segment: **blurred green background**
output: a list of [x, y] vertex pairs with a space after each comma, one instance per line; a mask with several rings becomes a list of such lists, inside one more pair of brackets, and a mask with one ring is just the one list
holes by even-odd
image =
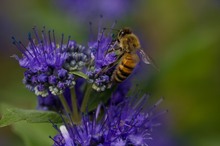
[[[202, 0], [198, 1], [194, 0], [169, 0], [165, 1], [153, 0], [141, 0], [134, 8], [133, 13], [129, 13], [118, 20], [119, 24], [116, 27], [130, 26], [140, 37], [143, 47], [152, 57], [160, 68], [160, 72], [149, 73], [148, 77], [140, 83], [152, 96], [155, 101], [161, 96], [166, 98], [161, 108], [169, 109], [169, 121], [167, 125], [167, 134], [175, 141], [173, 145], [184, 146], [220, 146], [220, 117], [218, 114], [220, 110], [219, 106], [220, 102], [220, 28], [220, 1], [216, 0]], [[15, 60], [9, 56], [19, 53], [17, 49], [11, 44], [11, 36], [14, 36], [24, 42], [27, 42], [27, 35], [35, 24], [39, 29], [43, 26], [55, 30], [58, 37], [63, 33], [71, 36], [78, 42], [86, 44], [89, 29], [88, 22], [90, 21], [97, 22], [98, 19], [80, 21], [75, 15], [65, 11], [52, 1], [38, 0], [22, 0], [18, 1], [8, 0], [1, 0], [0, 5], [0, 53], [0, 62], [1, 66], [0, 79], [0, 103], [7, 103], [17, 107], [33, 109], [36, 105], [36, 97], [22, 85], [23, 71]], [[45, 130], [45, 136], [38, 129], [38, 125], [33, 124], [19, 123], [16, 128], [10, 127], [5, 127], [0, 129], [0, 145], [12, 145], [21, 146], [25, 143], [30, 146], [33, 144], [26, 139], [24, 143], [21, 137], [26, 138], [25, 135], [20, 136], [16, 135], [22, 130], [36, 140], [32, 143], [43, 140], [45, 144], [51, 145], [51, 143], [47, 143], [48, 136], [55, 134], [52, 125], [49, 130]], [[150, 66], [145, 66], [144, 71]], [[99, 14], [94, 14], [94, 16], [99, 16]], [[22, 124], [27, 125], [22, 128]]]

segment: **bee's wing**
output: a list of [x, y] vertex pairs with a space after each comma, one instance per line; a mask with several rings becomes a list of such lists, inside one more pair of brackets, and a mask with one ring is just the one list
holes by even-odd
[[155, 64], [154, 62], [149, 55], [148, 55], [141, 49], [139, 49], [139, 52], [141, 60], [146, 64], [151, 64], [155, 69], [159, 71], [159, 69]]
[[140, 56], [142, 60], [145, 64], [151, 64], [151, 60], [149, 56], [141, 49], [139, 49]]

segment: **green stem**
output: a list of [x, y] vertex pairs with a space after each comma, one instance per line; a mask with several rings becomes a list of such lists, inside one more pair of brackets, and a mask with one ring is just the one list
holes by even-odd
[[78, 123], [80, 122], [80, 119], [78, 111], [77, 100], [75, 90], [75, 88], [74, 88], [72, 89], [71, 90], [71, 97], [73, 112], [73, 117], [75, 122]]
[[90, 95], [90, 93], [92, 89], [92, 84], [87, 84], [87, 85], [85, 93], [81, 107], [80, 111], [83, 113], [86, 111], [86, 107], [87, 107]]
[[61, 96], [58, 96], [64, 108], [64, 110], [68, 113], [66, 114], [71, 114], [72, 113], [70, 108], [63, 94], [59, 95]]

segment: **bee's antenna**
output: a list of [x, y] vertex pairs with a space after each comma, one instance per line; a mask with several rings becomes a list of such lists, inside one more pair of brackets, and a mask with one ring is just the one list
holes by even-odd
[[100, 34], [101, 33], [101, 29], [102, 23], [103, 15], [100, 15], [99, 23], [98, 34], [98, 38]]
[[54, 28], [52, 31], [53, 35], [53, 40], [55, 45], [56, 45], [56, 41], [55, 34]]
[[89, 35], [91, 41], [93, 38], [93, 33], [92, 26], [92, 22], [90, 20], [89, 25], [90, 37]]
[[98, 57], [99, 51], [99, 46], [100, 48], [99, 44], [100, 46], [100, 42], [102, 39], [105, 29], [103, 27], [101, 34], [100, 38], [99, 36], [98, 39], [97, 51], [96, 52]]
[[120, 32], [119, 31], [121, 30], [117, 29], [109, 28], [104, 27], [103, 29], [108, 29], [116, 31]]
[[[116, 19], [112, 25], [110, 30], [113, 30], [113, 29], [117, 23], [117, 21]], [[111, 31], [107, 34], [110, 35], [111, 33]]]

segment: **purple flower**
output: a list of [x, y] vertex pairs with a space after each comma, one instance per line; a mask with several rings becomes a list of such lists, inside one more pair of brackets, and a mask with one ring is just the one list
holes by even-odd
[[21, 67], [26, 69], [24, 76], [23, 82], [29, 90], [33, 91], [37, 95], [45, 97], [52, 93], [53, 95], [57, 95], [63, 93], [64, 89], [68, 87], [69, 89], [75, 85], [75, 79], [71, 71], [78, 71], [82, 69], [82, 68], [89, 63], [91, 56], [90, 50], [86, 48], [81, 45], [76, 44], [76, 42], [70, 40], [69, 36], [68, 41], [65, 45], [63, 41], [64, 39], [64, 35], [62, 35], [61, 43], [57, 44], [55, 36], [54, 31], [46, 33], [45, 27], [39, 35], [35, 27], [33, 28], [35, 37], [33, 39], [30, 33], [28, 38], [29, 42], [26, 48], [22, 42], [18, 41], [13, 37], [13, 43], [21, 52], [23, 56], [19, 58], [17, 55], [13, 55], [19, 63]]
[[153, 114], [155, 109], [162, 100], [159, 100], [153, 107], [148, 109], [149, 110], [143, 109], [147, 101], [147, 96], [145, 95], [138, 100], [132, 99], [134, 98], [129, 98], [117, 105], [111, 105], [108, 107], [103, 106], [104, 113], [100, 115], [101, 109], [101, 105], [98, 106], [95, 114], [89, 116], [88, 114], [82, 116], [81, 124], [77, 125], [70, 121], [65, 121], [63, 125], [58, 129], [57, 129], [60, 133], [53, 138], [54, 142], [54, 146], [62, 146], [66, 145], [70, 146], [79, 145], [85, 146], [90, 145], [103, 145], [103, 146], [107, 145], [111, 146], [116, 145], [121, 145], [125, 146], [130, 145], [148, 145], [149, 141], [152, 140], [151, 134], [154, 127], [159, 125], [155, 123], [155, 119], [157, 119], [159, 115], [165, 113], [163, 112], [157, 114]]
[[[115, 41], [113, 37], [111, 36], [113, 35], [110, 28], [110, 31], [107, 30], [101, 26], [99, 26], [99, 30], [97, 39], [94, 41], [90, 41], [88, 44], [92, 54], [93, 63], [89, 70], [88, 69], [87, 74], [89, 78], [89, 82], [93, 83], [92, 88], [97, 91], [103, 91], [107, 88], [111, 87], [111, 79], [115, 66], [110, 66], [112, 67], [109, 66], [117, 60], [118, 53], [117, 55], [116, 52], [112, 51], [114, 52], [107, 53], [108, 50], [115, 47], [116, 44], [114, 43]], [[111, 28], [114, 28], [115, 23], [114, 23]]]

